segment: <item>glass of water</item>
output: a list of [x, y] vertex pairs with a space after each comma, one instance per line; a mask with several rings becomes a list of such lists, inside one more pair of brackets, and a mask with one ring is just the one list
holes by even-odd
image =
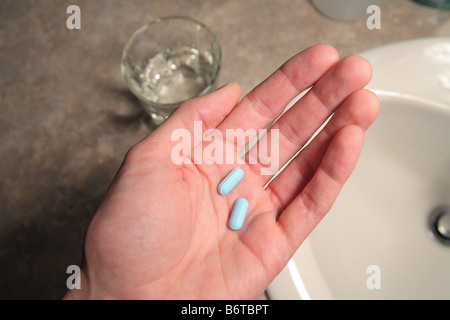
[[140, 101], [156, 125], [161, 124], [175, 109], [183, 101], [207, 93], [211, 88], [219, 74], [221, 59], [221, 47], [216, 37], [210, 29], [201, 23], [187, 17], [174, 16], [161, 18], [151, 22], [136, 31], [125, 47], [122, 58], [122, 74], [129, 88]]

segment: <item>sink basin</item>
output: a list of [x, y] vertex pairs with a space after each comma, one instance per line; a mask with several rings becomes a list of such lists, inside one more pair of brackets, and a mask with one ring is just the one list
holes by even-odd
[[430, 227], [430, 217], [436, 208], [450, 207], [450, 38], [430, 38], [404, 42], [381, 47], [361, 54], [370, 61], [374, 70], [374, 76], [368, 87], [378, 95], [381, 105], [379, 118], [366, 134], [365, 144], [359, 163], [328, 215], [305, 241], [286, 267], [266, 290], [271, 299], [450, 299], [450, 246], [437, 239]]

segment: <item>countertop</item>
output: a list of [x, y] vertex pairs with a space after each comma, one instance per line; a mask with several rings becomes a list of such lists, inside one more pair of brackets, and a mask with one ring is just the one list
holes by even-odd
[[[370, 30], [365, 26], [368, 15], [356, 21], [346, 22], [332, 20], [322, 16], [307, 0], [220, 0], [197, 1], [99, 0], [50, 1], [46, 0], [0, 0], [0, 287], [0, 299], [58, 299], [66, 292], [67, 266], [80, 264], [84, 233], [120, 165], [127, 150], [152, 130], [145, 122], [143, 112], [135, 98], [130, 94], [120, 74], [120, 61], [123, 48], [134, 31], [149, 21], [161, 16], [186, 15], [203, 22], [215, 32], [222, 46], [223, 58], [217, 86], [234, 80], [239, 83], [244, 94], [264, 79], [292, 55], [314, 44], [327, 43], [335, 46], [342, 56], [358, 53], [381, 45], [408, 39], [435, 36], [450, 36], [450, 11], [429, 8], [407, 0], [381, 0], [378, 4], [381, 10], [381, 30]], [[81, 8], [81, 30], [67, 30], [67, 7], [74, 4]]]

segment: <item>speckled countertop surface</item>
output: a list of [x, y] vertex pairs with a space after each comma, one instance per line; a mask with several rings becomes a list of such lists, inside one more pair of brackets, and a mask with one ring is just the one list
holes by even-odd
[[[150, 20], [167, 15], [187, 15], [208, 25], [218, 35], [223, 51], [222, 69], [217, 85], [236, 80], [245, 94], [295, 53], [313, 44], [328, 43], [336, 47], [343, 57], [385, 44], [408, 39], [433, 36], [450, 36], [450, 11], [431, 9], [407, 0], [380, 0], [382, 30], [369, 30], [366, 26], [367, 16], [353, 22], [334, 21], [319, 15], [308, 0], [210, 0], [206, 1], [82, 0], [0, 0], [0, 299], [28, 298], [57, 299], [66, 291], [66, 268], [73, 264], [79, 264], [85, 230], [128, 149], [151, 130], [142, 122], [142, 111], [122, 80], [120, 72], [120, 60], [123, 47], [135, 30]], [[81, 30], [66, 29], [67, 7], [76, 3], [81, 9]]]

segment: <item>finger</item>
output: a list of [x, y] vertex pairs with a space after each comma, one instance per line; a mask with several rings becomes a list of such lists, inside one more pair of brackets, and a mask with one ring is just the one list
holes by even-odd
[[316, 45], [305, 50], [295, 56], [289, 60], [268, 78], [245, 96], [239, 104], [220, 125], [217, 129], [241, 129], [246, 130], [251, 128], [256, 130], [265, 128], [279, 116], [283, 112], [286, 105], [300, 93], [311, 86], [328, 70], [338, 61], [338, 55], [335, 49], [328, 45]]
[[[274, 142], [279, 145], [267, 147], [274, 153], [278, 152], [278, 159], [277, 160], [281, 167], [291, 159], [305, 144], [316, 131], [336, 110], [346, 98], [354, 92], [366, 86], [370, 80], [372, 73], [371, 66], [364, 58], [356, 56], [350, 56], [341, 60], [318, 81], [307, 94], [303, 97], [278, 120], [267, 133], [267, 137], [261, 141], [262, 144]], [[266, 165], [260, 161], [253, 161], [257, 164], [255, 170], [262, 171], [260, 167]], [[264, 185], [273, 177], [270, 175], [265, 175]], [[276, 133], [277, 139], [271, 136]], [[272, 160], [276, 154], [271, 154]]]
[[333, 139], [319, 167], [311, 180], [280, 216], [277, 224], [285, 235], [288, 244], [292, 254], [330, 209], [342, 187], [352, 172], [356, 164], [362, 148], [364, 132], [361, 128], [352, 125], [345, 127], [338, 132]]
[[268, 186], [266, 190], [269, 194], [270, 198], [275, 200], [274, 203], [277, 209], [277, 214], [282, 212], [295, 198], [308, 183], [314, 175], [322, 160], [333, 138], [342, 128], [353, 125], [359, 127], [363, 131], [367, 130], [377, 117], [380, 108], [378, 99], [376, 95], [370, 91], [363, 89], [354, 93], [344, 101], [335, 114], [323, 129], [305, 149], [300, 152], [289, 164]]
[[172, 139], [173, 133], [182, 130], [191, 138], [191, 149], [195, 148], [196, 142], [194, 139], [196, 128], [200, 133], [199, 138], [202, 139], [202, 135], [206, 130], [216, 128], [237, 104], [240, 98], [240, 88], [237, 83], [231, 82], [208, 94], [188, 100], [179, 105], [170, 117], [158, 128], [153, 133], [142, 140], [139, 145], [144, 151], [149, 149], [152, 145], [154, 150], [156, 145], [161, 154], [167, 155], [166, 151], [170, 151], [178, 141], [176, 138]]

